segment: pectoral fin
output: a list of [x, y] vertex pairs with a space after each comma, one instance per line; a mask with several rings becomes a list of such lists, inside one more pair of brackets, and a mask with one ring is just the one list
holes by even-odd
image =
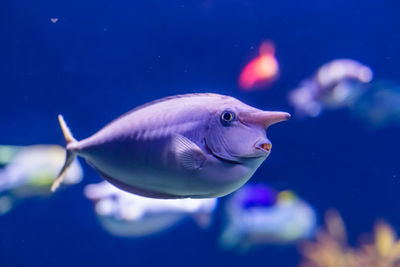
[[180, 164], [185, 168], [189, 170], [197, 170], [201, 168], [203, 164], [206, 159], [206, 157], [203, 152], [195, 143], [191, 141], [187, 138], [181, 135], [177, 134], [173, 136], [172, 145], [174, 151], [178, 162]]

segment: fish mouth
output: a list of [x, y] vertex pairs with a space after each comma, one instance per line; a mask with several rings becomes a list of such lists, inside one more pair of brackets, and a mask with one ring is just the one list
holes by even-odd
[[271, 143], [263, 143], [261, 144], [257, 146], [256, 145], [256, 149], [264, 150], [265, 151], [269, 153], [271, 151], [272, 145]]
[[262, 142], [257, 142], [255, 145], [255, 150], [261, 152], [264, 156], [268, 156], [271, 151], [272, 147], [272, 144], [268, 141], [260, 141]]

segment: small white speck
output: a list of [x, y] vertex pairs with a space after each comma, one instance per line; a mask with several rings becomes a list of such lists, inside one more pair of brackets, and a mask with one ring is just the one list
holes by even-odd
[[53, 23], [55, 23], [60, 19], [56, 18], [50, 18], [50, 21]]

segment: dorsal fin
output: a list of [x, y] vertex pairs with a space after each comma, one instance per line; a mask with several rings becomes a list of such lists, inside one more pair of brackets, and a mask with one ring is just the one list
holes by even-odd
[[134, 112], [152, 105], [168, 101], [174, 99], [182, 98], [186, 98], [198, 96], [211, 96], [223, 98], [228, 98], [229, 96], [217, 94], [215, 93], [190, 93], [186, 94], [182, 94], [180, 95], [169, 96], [154, 100], [138, 106], [123, 114], [118, 117], [106, 125], [108, 125], [122, 118], [123, 117], [127, 116]]

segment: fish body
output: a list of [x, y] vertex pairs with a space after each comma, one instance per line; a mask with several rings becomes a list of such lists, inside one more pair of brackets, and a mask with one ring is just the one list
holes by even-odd
[[269, 154], [272, 145], [266, 136], [266, 128], [271, 124], [288, 119], [290, 115], [284, 112], [270, 112], [257, 109], [247, 105], [232, 97], [214, 94], [189, 94], [179, 96], [169, 97], [151, 102], [135, 109], [115, 120], [90, 137], [79, 142], [74, 140], [61, 116], [60, 121], [68, 143], [66, 164], [60, 174], [59, 183], [68, 167], [68, 161], [78, 155], [86, 159], [106, 180], [125, 191], [144, 196], [156, 198], [203, 198], [224, 196], [242, 186], [252, 175]]

